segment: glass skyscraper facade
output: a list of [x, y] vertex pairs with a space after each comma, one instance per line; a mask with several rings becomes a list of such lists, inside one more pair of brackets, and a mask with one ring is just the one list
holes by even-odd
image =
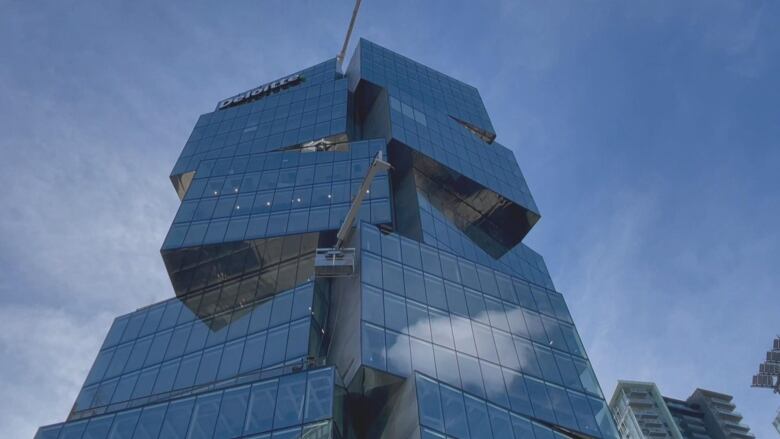
[[[366, 40], [361, 40], [345, 72], [333, 59], [218, 102], [215, 110], [200, 117], [170, 175], [181, 202], [161, 250], [176, 296], [115, 319], [65, 423], [39, 428], [36, 439], [291, 438], [589, 438], [618, 438], [616, 428], [564, 300], [554, 287], [542, 257], [521, 241], [541, 217], [513, 153], [499, 142], [477, 89]], [[322, 277], [316, 270], [317, 248], [330, 248], [378, 152], [393, 166], [373, 178], [344, 247], [355, 251], [353, 275]]]

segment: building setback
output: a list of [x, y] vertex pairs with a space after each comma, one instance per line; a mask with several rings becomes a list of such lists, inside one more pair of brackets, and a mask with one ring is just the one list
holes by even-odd
[[737, 412], [731, 396], [703, 389], [697, 389], [684, 401], [662, 396], [655, 383], [627, 381], [620, 381], [610, 401], [610, 407], [614, 413], [621, 439], [639, 439], [643, 438], [654, 439], [670, 438], [675, 439], [754, 439], [748, 427], [741, 423], [742, 416]]
[[[500, 144], [477, 89], [366, 40], [360, 41], [345, 73], [333, 59], [243, 92], [234, 90], [211, 112], [200, 116], [170, 176], [182, 202], [161, 250], [176, 296], [115, 319], [65, 423], [40, 428], [36, 439], [315, 438], [618, 438], [616, 428], [564, 300], [554, 287], [542, 257], [521, 242], [540, 216], [512, 151]], [[335, 233], [354, 211], [356, 227]]]

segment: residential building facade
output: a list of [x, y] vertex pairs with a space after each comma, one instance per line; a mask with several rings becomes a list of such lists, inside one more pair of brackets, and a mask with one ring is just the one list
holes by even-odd
[[664, 438], [679, 439], [753, 439], [754, 437], [747, 426], [741, 423], [742, 416], [737, 412], [731, 396], [703, 389], [696, 389], [686, 401], [662, 396], [655, 383], [628, 381], [619, 381], [609, 404], [615, 416], [618, 430], [622, 439], [660, 439]]

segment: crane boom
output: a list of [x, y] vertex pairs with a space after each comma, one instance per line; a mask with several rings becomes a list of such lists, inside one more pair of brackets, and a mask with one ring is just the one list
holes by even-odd
[[362, 0], [356, 0], [355, 6], [354, 6], [350, 21], [343, 45], [337, 57], [338, 66], [340, 67], [343, 63], [348, 46], [354, 26], [356, 19]]

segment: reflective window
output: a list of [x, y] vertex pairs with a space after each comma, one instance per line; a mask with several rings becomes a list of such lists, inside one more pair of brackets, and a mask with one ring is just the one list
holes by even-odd
[[471, 437], [476, 438], [492, 438], [490, 421], [485, 403], [469, 395], [464, 395], [466, 412], [469, 426], [469, 432]]
[[442, 412], [442, 408], [438, 385], [433, 381], [418, 374], [415, 381], [416, 385], [420, 423], [424, 425], [440, 431], [444, 431], [444, 420]]
[[463, 398], [461, 393], [447, 386], [440, 386], [441, 398], [445, 424], [445, 430], [447, 434], [460, 438], [468, 438], [469, 434], [465, 409]]
[[212, 438], [216, 423], [222, 395], [220, 393], [198, 396], [195, 404], [188, 433], [188, 439], [208, 439]]
[[255, 384], [252, 387], [244, 433], [247, 434], [257, 433], [272, 430], [277, 394], [278, 380], [269, 381]]
[[158, 405], [145, 407], [140, 416], [137, 426], [133, 435], [133, 439], [156, 439], [161, 429], [167, 407], [167, 404], [162, 404]]
[[278, 396], [274, 418], [274, 428], [282, 428], [302, 423], [305, 390], [306, 382], [306, 374], [294, 374], [280, 378]]
[[304, 415], [304, 422], [310, 422], [331, 417], [333, 400], [333, 369], [321, 369], [323, 370], [309, 372], [306, 390], [306, 405]]

